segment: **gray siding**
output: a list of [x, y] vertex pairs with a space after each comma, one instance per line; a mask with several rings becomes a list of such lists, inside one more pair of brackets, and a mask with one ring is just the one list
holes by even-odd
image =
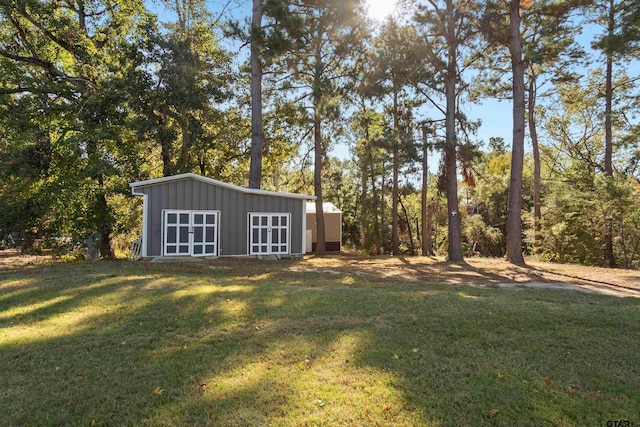
[[291, 213], [290, 242], [290, 250], [292, 254], [303, 253], [302, 242], [303, 229], [302, 218], [306, 205], [304, 200], [275, 196], [247, 194], [188, 178], [183, 180], [154, 184], [138, 188], [137, 192], [146, 194], [148, 198], [147, 239], [147, 256], [160, 256], [162, 244], [162, 211], [166, 209], [201, 210], [220, 210], [220, 238], [219, 243], [220, 255], [246, 255], [248, 247], [248, 213], [253, 212], [276, 213]]

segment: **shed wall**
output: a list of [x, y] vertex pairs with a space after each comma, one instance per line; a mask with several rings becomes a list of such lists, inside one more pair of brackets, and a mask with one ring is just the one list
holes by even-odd
[[[325, 226], [325, 239], [327, 243], [332, 242], [341, 243], [341, 213], [330, 213], [324, 212]], [[312, 242], [317, 243], [317, 233], [316, 212], [312, 213], [307, 213], [307, 229], [312, 230]]]
[[156, 184], [138, 188], [137, 192], [148, 195], [147, 242], [147, 256], [160, 256], [162, 244], [162, 210], [167, 209], [194, 210], [220, 210], [220, 238], [219, 243], [220, 255], [247, 255], [248, 243], [248, 212], [291, 213], [290, 250], [292, 254], [303, 253], [302, 242], [303, 229], [302, 216], [306, 205], [304, 200], [282, 197], [241, 193], [237, 191], [192, 179], [182, 180]]

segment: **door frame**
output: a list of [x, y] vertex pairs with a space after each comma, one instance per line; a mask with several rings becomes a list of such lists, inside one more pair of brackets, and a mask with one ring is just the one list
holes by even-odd
[[[287, 255], [291, 253], [291, 213], [285, 212], [248, 212], [247, 219], [247, 254], [252, 256], [257, 255]], [[267, 252], [254, 252], [252, 246], [253, 246], [252, 237], [253, 228], [252, 219], [255, 216], [264, 217], [268, 217], [267, 232], [267, 242], [262, 244], [267, 244]], [[272, 251], [273, 242], [272, 239], [273, 238], [272, 221], [272, 217], [283, 217], [283, 216], [287, 218], [286, 233], [286, 252], [278, 251]], [[276, 243], [280, 248], [283, 244], [281, 242]], [[282, 225], [278, 225], [278, 230], [282, 229]], [[264, 226], [260, 226], [261, 229]]]
[[[199, 257], [210, 256], [219, 256], [220, 250], [220, 210], [200, 210], [178, 209], [162, 209], [162, 229], [161, 250], [162, 256], [195, 256]], [[169, 214], [188, 214], [189, 218], [188, 227], [189, 227], [188, 236], [188, 253], [182, 252], [181, 254], [177, 249], [176, 253], [167, 253], [166, 250], [167, 244], [166, 240], [167, 236], [167, 218]], [[195, 214], [211, 214], [215, 215], [214, 226], [214, 241], [215, 249], [214, 253], [206, 254], [208, 253], [196, 254], [193, 253], [194, 241], [194, 218]], [[176, 242], [179, 238], [179, 234], [176, 235]], [[206, 240], [201, 243], [206, 245]], [[206, 232], [204, 232], [203, 236], [206, 236]]]

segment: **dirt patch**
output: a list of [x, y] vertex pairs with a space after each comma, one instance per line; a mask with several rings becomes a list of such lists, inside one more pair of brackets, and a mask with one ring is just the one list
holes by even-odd
[[12, 249], [6, 249], [4, 250], [0, 250], [0, 271], [13, 268], [41, 264], [50, 263], [55, 261], [55, 257], [52, 255], [38, 255], [22, 254], [20, 250]]
[[528, 259], [525, 266], [514, 265], [502, 259], [480, 258], [470, 258], [462, 262], [448, 262], [438, 257], [390, 257], [380, 256], [374, 257], [348, 254], [339, 256], [307, 257], [304, 263], [292, 266], [291, 270], [300, 271], [329, 270], [346, 274], [363, 275], [385, 279], [393, 279], [470, 285], [479, 287], [492, 286], [507, 288], [526, 287], [524, 288], [568, 290], [622, 296], [640, 297], [640, 272], [631, 270], [598, 268], [572, 264], [554, 264]]

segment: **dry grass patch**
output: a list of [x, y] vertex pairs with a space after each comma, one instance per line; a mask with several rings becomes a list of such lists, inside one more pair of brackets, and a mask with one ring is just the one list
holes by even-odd
[[503, 259], [485, 258], [469, 258], [459, 263], [450, 263], [439, 257], [391, 257], [385, 256], [373, 257], [355, 254], [348, 254], [343, 256], [307, 257], [305, 264], [291, 266], [291, 270], [312, 273], [323, 273], [328, 272], [352, 275], [366, 275], [372, 280], [406, 280], [480, 286], [489, 286], [507, 283], [560, 283], [568, 285], [565, 289], [570, 289], [570, 286], [581, 286], [592, 292], [600, 292], [623, 296], [640, 296], [640, 272], [631, 270], [598, 268], [572, 264], [556, 264], [527, 259], [526, 266], [516, 266]]

